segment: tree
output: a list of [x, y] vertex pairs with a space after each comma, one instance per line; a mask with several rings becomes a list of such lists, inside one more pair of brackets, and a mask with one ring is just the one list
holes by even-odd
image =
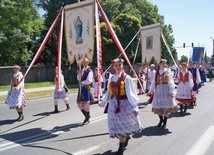
[[188, 62], [188, 57], [184, 55], [182, 55], [181, 58], [181, 60], [179, 61], [184, 62]]
[[41, 31], [43, 28], [43, 19], [40, 17], [38, 12], [34, 5], [33, 0], [21, 0], [17, 1], [9, 0], [1, 0], [0, 3], [0, 28], [1, 26], [0, 33], [0, 49], [2, 50], [0, 54], [0, 64], [3, 65], [12, 65], [17, 64], [22, 65], [26, 65], [29, 60], [31, 60], [33, 53], [32, 51], [35, 47], [36, 43]]

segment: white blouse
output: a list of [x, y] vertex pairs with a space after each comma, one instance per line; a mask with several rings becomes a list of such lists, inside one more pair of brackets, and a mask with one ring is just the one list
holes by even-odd
[[[126, 75], [125, 82], [124, 80], [125, 84], [125, 89], [127, 98], [129, 102], [132, 106], [134, 110], [135, 111], [139, 111], [138, 104], [139, 100], [137, 95], [137, 91], [134, 83], [132, 79], [129, 75]], [[109, 90], [107, 90], [107, 92], [100, 102], [99, 105], [103, 107], [104, 107], [107, 102], [111, 100], [111, 96]], [[111, 77], [110, 82], [112, 81], [117, 82], [121, 75], [121, 73], [119, 74], [115, 74]], [[114, 99], [117, 97], [112, 98]]]

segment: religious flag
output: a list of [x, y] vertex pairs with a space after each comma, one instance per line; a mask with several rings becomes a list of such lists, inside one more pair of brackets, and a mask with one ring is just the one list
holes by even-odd
[[161, 29], [160, 24], [153, 24], [151, 25], [145, 26], [141, 28], [141, 36], [142, 54], [142, 63], [149, 63], [154, 59], [156, 61], [160, 61], [161, 57]]
[[66, 41], [68, 57], [69, 62], [72, 63], [76, 60], [77, 64], [81, 64], [84, 58], [86, 57], [92, 62], [93, 58], [94, 48], [94, 0], [88, 0], [86, 1], [85, 1], [65, 6], [65, 23]]
[[204, 55], [204, 47], [193, 47], [192, 60], [193, 62], [202, 63], [203, 63]]

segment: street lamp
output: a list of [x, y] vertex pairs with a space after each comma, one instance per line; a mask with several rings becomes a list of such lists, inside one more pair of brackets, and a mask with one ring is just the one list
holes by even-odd
[[212, 39], [213, 43], [213, 52], [211, 62], [212, 67], [214, 64], [214, 38], [213, 37], [209, 37]]

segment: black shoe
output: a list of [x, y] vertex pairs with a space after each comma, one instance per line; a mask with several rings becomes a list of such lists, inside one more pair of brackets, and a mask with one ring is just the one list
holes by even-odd
[[125, 143], [120, 143], [119, 149], [118, 150], [116, 154], [117, 155], [123, 155], [125, 146]]
[[163, 121], [163, 116], [160, 116], [159, 114], [159, 118], [160, 120], [157, 126], [160, 127], [161, 127], [162, 124], [164, 120]]
[[90, 120], [90, 113], [89, 112], [85, 112], [85, 120], [83, 122], [84, 125], [90, 123], [89, 118]]
[[58, 108], [58, 106], [57, 105], [53, 106], [55, 107], [55, 111], [54, 109], [53, 113], [59, 113]]
[[69, 104], [66, 104], [66, 109], [67, 111], [71, 109], [70, 108]]
[[127, 138], [126, 136], [126, 141], [124, 147], [125, 149], [128, 145], [128, 143], [131, 138], [129, 135]]
[[23, 112], [19, 112], [18, 115], [19, 113], [19, 117], [15, 120], [19, 122], [23, 120], [24, 118]]
[[162, 124], [161, 128], [164, 129], [166, 128], [167, 120], [169, 118], [165, 117], [164, 116], [163, 126]]

